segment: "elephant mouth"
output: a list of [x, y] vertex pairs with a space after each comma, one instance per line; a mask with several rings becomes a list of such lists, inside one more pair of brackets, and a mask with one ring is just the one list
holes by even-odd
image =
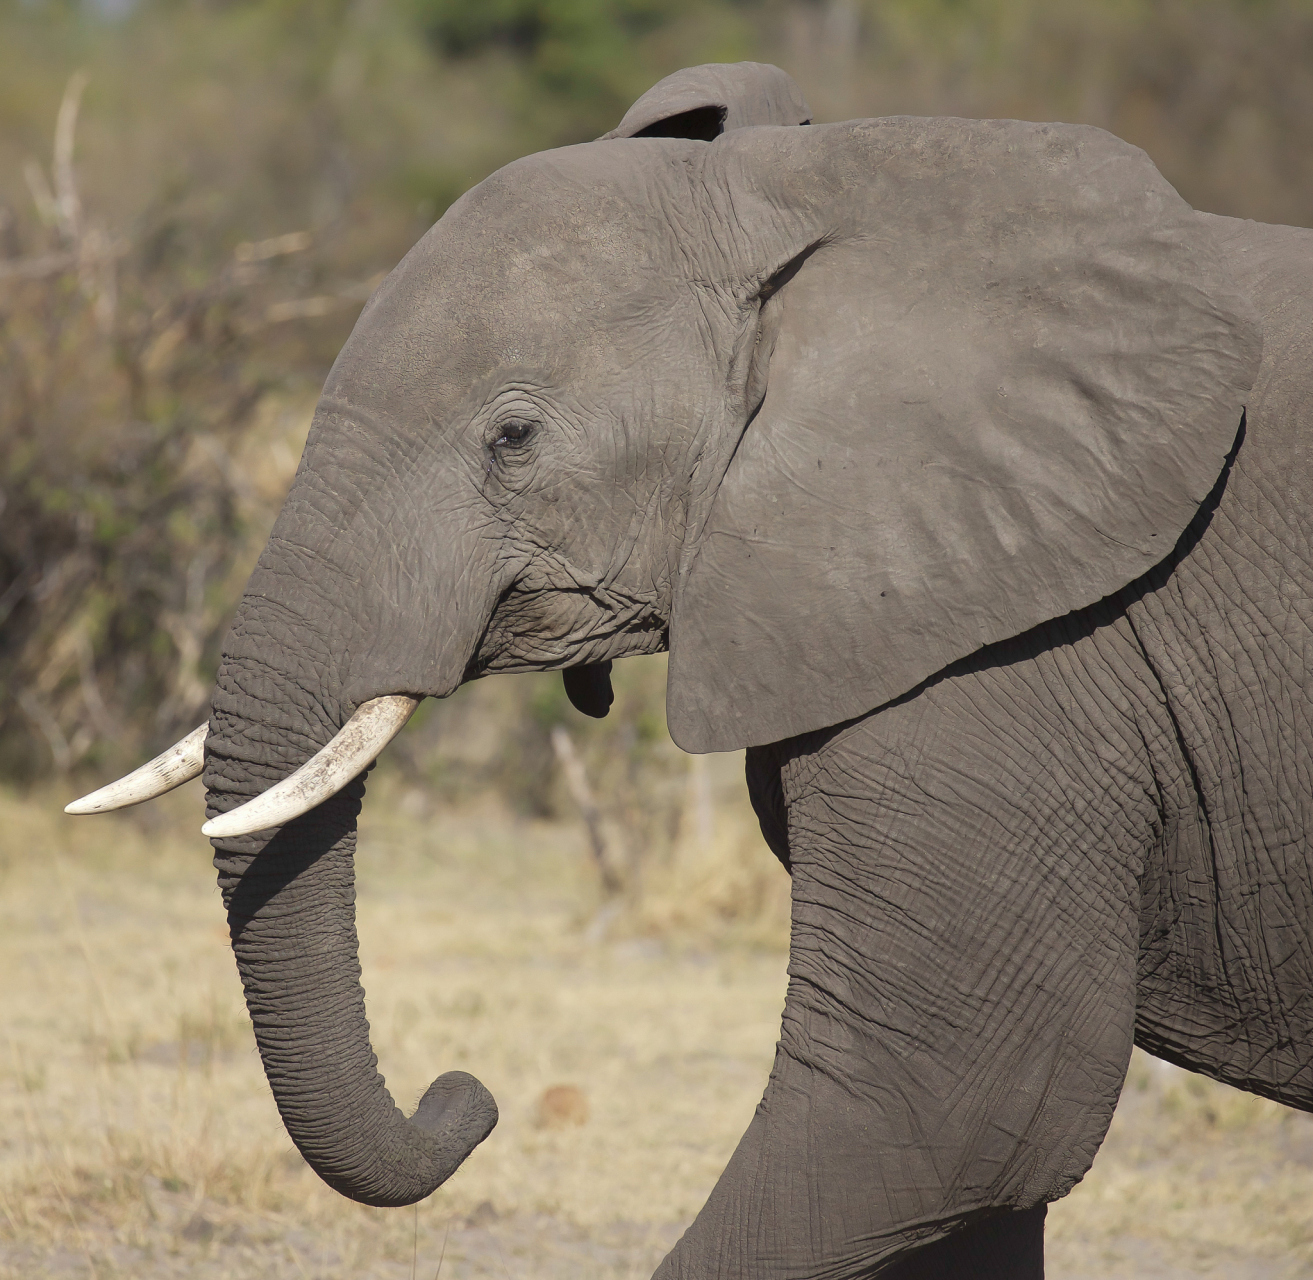
[[[313, 809], [343, 789], [371, 763], [403, 728], [421, 700], [416, 696], [395, 694], [374, 698], [360, 705], [329, 743], [292, 774], [240, 806], [205, 822], [201, 833], [212, 838], [231, 838], [282, 826]], [[150, 762], [122, 778], [67, 805], [64, 812], [77, 815], [101, 813], [138, 804], [164, 794], [201, 773], [204, 766], [204, 747], [208, 726], [202, 725]]]
[[[531, 653], [518, 651], [510, 638], [517, 633], [502, 614], [526, 607], [513, 590], [505, 592], [464, 672], [467, 680], [497, 671], [578, 668], [591, 671], [619, 656], [668, 648], [667, 622], [654, 597], [595, 588], [571, 594], [573, 606], [560, 617], [536, 618], [537, 648]], [[324, 747], [287, 777], [237, 807], [208, 820], [201, 833], [213, 839], [229, 839], [279, 828], [319, 806], [345, 788], [380, 755], [409, 719], [425, 695], [393, 693], [364, 700]], [[209, 725], [203, 724], [155, 758], [116, 781], [68, 804], [64, 812], [75, 815], [99, 814], [149, 801], [202, 774]], [[572, 701], [589, 715], [603, 715], [611, 700], [608, 679], [605, 691], [583, 688], [577, 676]], [[542, 592], [523, 593], [537, 606]]]

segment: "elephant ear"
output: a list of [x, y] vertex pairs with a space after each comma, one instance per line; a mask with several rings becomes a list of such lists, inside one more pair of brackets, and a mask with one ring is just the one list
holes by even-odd
[[1166, 557], [1217, 481], [1233, 446], [1262, 348], [1254, 315], [1231, 282], [1205, 223], [1173, 191], [1142, 152], [1097, 129], [1020, 123], [894, 119], [794, 131], [758, 130], [715, 144], [743, 241], [764, 246], [757, 279], [787, 280], [761, 307], [755, 359], [766, 393], [738, 442], [699, 533], [686, 548], [671, 621], [668, 720], [675, 740], [689, 751], [725, 750], [779, 740], [863, 714], [901, 696], [954, 661], [1117, 591]]
[[710, 141], [727, 131], [758, 125], [797, 125], [810, 123], [811, 113], [796, 83], [784, 71], [770, 64], [746, 62], [731, 64], [710, 64], [683, 69], [660, 81], [631, 107], [617, 127], [600, 140], [639, 137], [676, 137]]

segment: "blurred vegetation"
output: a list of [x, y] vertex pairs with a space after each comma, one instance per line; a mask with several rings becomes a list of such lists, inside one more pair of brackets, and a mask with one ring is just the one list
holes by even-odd
[[[819, 120], [894, 113], [992, 115], [1091, 121], [1144, 146], [1191, 203], [1219, 212], [1303, 224], [1313, 221], [1313, 0], [822, 0], [7, 0], [0, 0], [0, 772], [19, 781], [54, 772], [112, 773], [200, 720], [223, 629], [292, 473], [317, 387], [373, 284], [463, 189], [520, 153], [596, 137], [653, 81], [685, 64], [753, 58], [777, 62], [798, 78]], [[555, 676], [489, 680], [428, 711], [397, 752], [403, 774], [446, 797], [494, 788], [527, 815], [573, 811], [550, 733], [565, 724], [614, 828], [641, 810], [644, 848], [669, 845], [688, 805], [690, 770], [665, 736], [660, 662], [618, 668], [618, 708], [606, 722], [586, 722], [568, 707]]]

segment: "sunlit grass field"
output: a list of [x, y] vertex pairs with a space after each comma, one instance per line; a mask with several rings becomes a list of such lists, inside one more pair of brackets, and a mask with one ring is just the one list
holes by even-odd
[[[498, 1098], [502, 1122], [449, 1184], [415, 1210], [370, 1210], [340, 1199], [306, 1169], [281, 1128], [253, 1047], [204, 839], [198, 785], [121, 818], [67, 820], [59, 811], [65, 792], [0, 793], [0, 1275], [16, 1277], [435, 1277], [646, 1277], [698, 1209], [750, 1118], [769, 1069], [785, 984], [787, 879], [757, 837], [733, 758], [713, 761], [713, 822], [680, 834], [670, 855], [645, 872], [641, 897], [604, 910], [581, 826], [516, 819], [499, 807], [446, 811], [394, 775], [373, 783], [361, 837], [359, 922], [374, 1044], [397, 1102], [409, 1109], [435, 1075], [454, 1066], [476, 1072]], [[1112, 1133], [1089, 1178], [1049, 1214], [1049, 1275], [1057, 1277], [1277, 1277], [1313, 1275], [1313, 1121], [1137, 1055]]]

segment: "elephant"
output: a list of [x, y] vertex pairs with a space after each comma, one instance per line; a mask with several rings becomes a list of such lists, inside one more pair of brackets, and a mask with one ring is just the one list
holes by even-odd
[[377, 288], [330, 372], [294, 482], [224, 641], [209, 722], [160, 760], [70, 808], [85, 813], [143, 799], [203, 769], [215, 863], [258, 1046], [287, 1131], [317, 1174], [348, 1198], [379, 1207], [416, 1203], [445, 1181], [497, 1122], [495, 1102], [473, 1075], [440, 1075], [408, 1118], [390, 1098], [370, 1046], [357, 957], [352, 858], [367, 769], [420, 700], [494, 673], [558, 670], [580, 711], [606, 714], [612, 661], [669, 650], [667, 716], [674, 741], [691, 753], [745, 749], [747, 782], [765, 840], [792, 877], [791, 944], [781, 1034], [761, 1105], [705, 1206], [656, 1272], [658, 1280], [1042, 1276], [1044, 1212], [1088, 1171], [1117, 1103], [1132, 1047], [1296, 1108], [1313, 1111], [1313, 520], [1313, 232], [1196, 213], [1139, 150], [1092, 126], [899, 117], [820, 125], [779, 68], [744, 64], [690, 68], [655, 86], [604, 138], [515, 160], [461, 197]]

